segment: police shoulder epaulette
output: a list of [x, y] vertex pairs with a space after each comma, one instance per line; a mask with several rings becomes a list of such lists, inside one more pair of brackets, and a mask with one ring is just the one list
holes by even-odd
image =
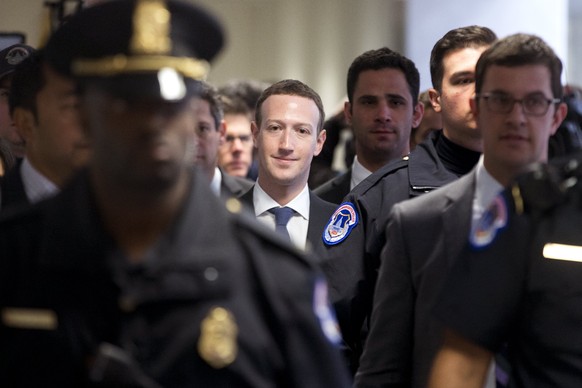
[[574, 187], [578, 186], [579, 177], [582, 177], [582, 168], [578, 159], [574, 158], [558, 160], [550, 164], [540, 163], [533, 164], [527, 172], [519, 176], [511, 187], [511, 194], [515, 207], [516, 213], [531, 212], [543, 212], [550, 209], [566, 200], [568, 192]]

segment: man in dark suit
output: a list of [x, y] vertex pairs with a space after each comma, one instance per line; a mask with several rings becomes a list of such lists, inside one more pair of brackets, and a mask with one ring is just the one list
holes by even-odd
[[199, 102], [196, 107], [196, 114], [198, 121], [196, 129], [197, 143], [196, 164], [208, 178], [210, 182], [210, 186], [213, 192], [224, 199], [232, 197], [239, 197], [252, 187], [253, 182], [243, 178], [228, 175], [221, 170], [218, 166], [218, 152], [220, 145], [224, 143], [226, 129], [224, 121], [222, 106], [217, 90], [206, 82], [202, 82]]
[[[356, 154], [352, 166], [344, 173], [323, 184], [314, 191], [319, 196], [327, 201], [340, 204], [345, 196], [356, 186], [368, 176], [389, 162], [406, 156], [409, 152], [410, 130], [420, 124], [425, 106], [417, 103], [418, 73], [412, 61], [396, 52], [385, 47], [375, 50], [370, 50], [357, 57], [351, 64], [347, 77], [347, 90], [348, 100], [344, 106], [344, 113], [347, 123], [351, 126], [355, 140], [355, 148]], [[412, 98], [411, 109], [402, 109]], [[410, 98], [410, 93], [415, 94]]]
[[356, 378], [359, 387], [383, 386], [391, 382], [402, 386], [425, 387], [433, 359], [443, 339], [443, 326], [431, 316], [434, 304], [451, 266], [465, 245], [471, 230], [485, 236], [478, 226], [478, 221], [485, 210], [503, 188], [509, 185], [514, 177], [525, 170], [530, 163], [547, 161], [548, 139], [555, 132], [565, 116], [566, 106], [560, 102], [561, 94], [559, 61], [550, 48], [538, 38], [525, 35], [516, 35], [499, 41], [481, 55], [476, 67], [476, 97], [469, 102], [483, 137], [483, 155], [475, 168], [468, 174], [450, 184], [423, 196], [394, 205], [389, 219], [375, 294], [370, 331]]
[[243, 201], [252, 207], [257, 218], [276, 229], [277, 215], [271, 213], [277, 209], [285, 207], [293, 209], [284, 229], [292, 242], [301, 249], [306, 248], [307, 240], [311, 245], [322, 246], [321, 241], [324, 226], [337, 206], [320, 199], [310, 192], [307, 182], [311, 163], [314, 156], [320, 153], [326, 137], [326, 132], [323, 128], [324, 112], [320, 96], [308, 86], [297, 80], [285, 80], [272, 85], [263, 92], [257, 104], [255, 120], [252, 124], [253, 138], [258, 152], [259, 168], [258, 180], [252, 189], [242, 197]]
[[13, 76], [10, 98], [10, 107], [13, 120], [19, 132], [25, 140], [25, 155], [21, 163], [7, 173], [2, 182], [2, 209], [9, 207], [34, 203], [58, 192], [73, 174], [77, 170], [85, 164], [89, 155], [89, 147], [82, 129], [78, 109], [78, 98], [73, 80], [56, 72], [44, 59], [41, 50], [33, 53], [19, 64]]

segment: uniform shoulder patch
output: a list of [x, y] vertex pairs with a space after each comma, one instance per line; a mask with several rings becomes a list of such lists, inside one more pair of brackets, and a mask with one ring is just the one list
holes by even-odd
[[313, 307], [315, 314], [320, 322], [321, 328], [324, 334], [331, 343], [337, 345], [341, 344], [341, 336], [338, 323], [333, 309], [330, 304], [328, 297], [328, 289], [326, 281], [322, 278], [317, 278], [315, 283], [314, 294]]
[[350, 202], [343, 202], [336, 210], [331, 217], [323, 232], [323, 240], [326, 245], [335, 245], [341, 242], [347, 238], [351, 231], [358, 223], [358, 215], [353, 204]]
[[493, 242], [496, 236], [498, 231], [502, 229], [507, 225], [508, 211], [506, 200], [502, 195], [498, 195], [493, 201], [489, 207], [477, 222], [471, 231], [470, 240], [471, 245], [476, 248], [482, 248], [487, 246]]

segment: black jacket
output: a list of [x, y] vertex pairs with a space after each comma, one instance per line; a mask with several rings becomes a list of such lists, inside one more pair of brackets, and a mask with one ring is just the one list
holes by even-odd
[[385, 230], [390, 210], [395, 203], [424, 194], [459, 178], [446, 169], [437, 155], [435, 145], [441, 135], [440, 131], [434, 132], [407, 157], [389, 163], [372, 174], [352, 190], [343, 201], [352, 203], [359, 221], [344, 240], [334, 245], [327, 245], [327, 259], [321, 266], [328, 280], [330, 289], [330, 298], [336, 309], [337, 316], [344, 339], [353, 352], [351, 361], [353, 372], [357, 368], [358, 360], [362, 350], [361, 331], [363, 322], [371, 311], [373, 296], [381, 250], [385, 243]]
[[[318, 276], [309, 259], [289, 247], [284, 247], [248, 215], [228, 213], [200, 177], [195, 179], [180, 216], [151, 249], [141, 265], [130, 265], [115, 242], [102, 226], [87, 174], [82, 174], [57, 196], [28, 208], [25, 212], [5, 218], [0, 224], [0, 374], [4, 387], [82, 387], [88, 385], [89, 371], [96, 374], [106, 386], [117, 386], [106, 380], [129, 379], [138, 387], [182, 387], [189, 386], [212, 387], [349, 387], [340, 354], [324, 334], [320, 321], [327, 321], [323, 313], [318, 320], [313, 304], [326, 289], [316, 285]], [[113, 344], [119, 352], [100, 352], [104, 344]]]

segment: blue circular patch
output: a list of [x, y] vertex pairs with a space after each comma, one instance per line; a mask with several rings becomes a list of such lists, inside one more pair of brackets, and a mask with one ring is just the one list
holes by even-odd
[[482, 248], [490, 244], [495, 238], [498, 231], [506, 226], [508, 214], [507, 205], [503, 196], [498, 195], [493, 201], [487, 210], [482, 216], [471, 231], [470, 242], [475, 248]]
[[335, 245], [343, 241], [349, 235], [351, 231], [358, 223], [358, 215], [353, 204], [349, 202], [343, 202], [338, 208], [331, 217], [323, 232], [323, 240], [326, 245]]

